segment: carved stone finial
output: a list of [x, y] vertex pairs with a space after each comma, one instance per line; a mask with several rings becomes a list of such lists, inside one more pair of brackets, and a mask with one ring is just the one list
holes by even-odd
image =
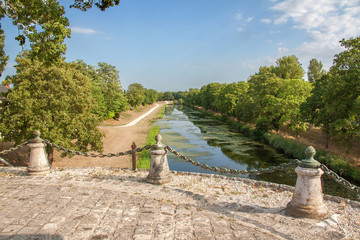
[[35, 138], [31, 141], [34, 143], [41, 143], [42, 141], [41, 137], [40, 139], [41, 132], [39, 130], [35, 130], [34, 133]]
[[300, 166], [306, 168], [316, 168], [320, 167], [320, 163], [314, 159], [316, 152], [315, 148], [311, 146], [309, 146], [305, 149], [305, 153], [306, 159], [303, 159], [301, 162]]
[[164, 147], [161, 142], [162, 138], [163, 137], [159, 134], [158, 133], [155, 137], [156, 145], [155, 143], [152, 147], [152, 149], [159, 149], [157, 150], [161, 149], [164, 149]]

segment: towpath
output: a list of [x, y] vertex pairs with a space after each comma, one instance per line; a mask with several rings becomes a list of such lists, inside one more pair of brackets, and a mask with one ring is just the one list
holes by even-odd
[[[162, 108], [167, 103], [163, 102], [158, 102], [158, 103], [144, 107], [139, 110], [128, 111], [121, 114], [124, 116], [128, 116], [120, 119], [120, 121], [108, 121], [99, 126], [99, 130], [106, 136], [103, 139], [104, 153], [112, 153], [123, 152], [131, 149], [132, 142], [135, 142], [138, 147], [144, 146], [149, 131], [151, 127], [151, 119], [155, 119]], [[57, 151], [54, 158], [53, 167], [108, 167], [131, 168], [132, 165], [131, 160], [131, 156], [126, 156], [107, 158], [92, 158], [80, 156], [76, 156], [69, 158], [68, 157], [62, 158]]]

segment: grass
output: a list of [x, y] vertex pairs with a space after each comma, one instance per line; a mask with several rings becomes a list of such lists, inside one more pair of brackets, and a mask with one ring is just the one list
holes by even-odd
[[[264, 142], [291, 158], [295, 158], [301, 160], [305, 158], [304, 152], [307, 146], [282, 137], [278, 135], [267, 133], [259, 136], [254, 128], [247, 125], [231, 119], [225, 116], [217, 115], [211, 113], [204, 110], [196, 109], [210, 116], [227, 124], [235, 131], [244, 134], [245, 136], [255, 140]], [[322, 163], [342, 177], [352, 181], [359, 185], [360, 182], [360, 168], [353, 167], [349, 164], [349, 160], [348, 160], [337, 155], [319, 150], [315, 156], [315, 159]]]
[[[148, 169], [150, 168], [150, 164], [151, 158], [150, 154], [148, 150], [145, 150], [139, 153], [139, 157], [137, 161], [137, 168], [140, 169]], [[156, 135], [160, 132], [160, 128], [157, 126], [153, 126], [150, 130], [148, 134], [147, 139], [145, 145], [152, 145], [156, 143], [155, 138]]]
[[162, 119], [166, 109], [166, 105], [165, 104], [160, 112], [159, 112], [157, 117], [158, 119]]
[[[145, 150], [140, 153], [137, 161], [137, 168], [140, 169], [149, 169], [150, 167], [151, 158], [150, 154], [148, 150]], [[147, 138], [145, 145], [152, 145], [156, 143], [155, 138], [156, 135], [160, 133], [160, 128], [156, 125], [152, 127], [149, 132]], [[158, 113], [157, 117], [158, 119], [162, 119], [164, 115], [166, 109], [166, 105], [165, 104], [159, 113]]]

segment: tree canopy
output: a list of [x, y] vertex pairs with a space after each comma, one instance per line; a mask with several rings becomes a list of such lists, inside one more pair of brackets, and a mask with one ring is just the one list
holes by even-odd
[[94, 1], [92, 0], [74, 0], [74, 4], [70, 5], [70, 7], [78, 8], [79, 9], [83, 11], [85, 11], [92, 7], [95, 3], [95, 6], [99, 8], [100, 10], [105, 11], [107, 8], [112, 7], [115, 5], [119, 5], [120, 1], [121, 0], [99, 0], [94, 3]]
[[[65, 38], [70, 37], [69, 20], [63, 15], [65, 14], [64, 7], [59, 4], [57, 0], [49, 0], [45, 1], [41, 0], [34, 0], [30, 1], [26, 0], [7, 0], [3, 1], [0, 1], [0, 19], [8, 16], [19, 29], [20, 33], [16, 38], [20, 45], [24, 45], [29, 40], [31, 50], [29, 53], [29, 58], [49, 64], [53, 62], [61, 61], [61, 58], [66, 51], [66, 46], [64, 42]], [[2, 73], [7, 63], [8, 57], [4, 51], [5, 41], [4, 31], [0, 28], [0, 73]]]
[[25, 55], [17, 57], [17, 74], [5, 80], [14, 84], [14, 86], [9, 92], [7, 96], [8, 99], [0, 109], [0, 129], [5, 141], [14, 141], [17, 143], [33, 138], [33, 134], [35, 130], [40, 130], [43, 136], [49, 140], [65, 147], [80, 150], [102, 150], [101, 134], [96, 127], [99, 123], [99, 118], [91, 112], [96, 103], [89, 93], [91, 90], [91, 83], [88, 77], [78, 70], [76, 63], [67, 63], [63, 61], [55, 65], [45, 67], [42, 62], [35, 60], [31, 60]]
[[302, 106], [302, 110], [307, 117], [307, 120], [322, 128], [325, 133], [336, 139], [349, 144], [354, 140], [360, 140], [360, 53], [360, 37], [355, 38], [351, 38], [347, 40], [344, 39], [339, 43], [347, 49], [334, 57], [334, 63], [329, 72], [320, 79], [316, 81], [311, 96], [306, 103]]
[[321, 61], [319, 61], [316, 59], [311, 59], [308, 68], [308, 73], [307, 71], [308, 80], [310, 83], [314, 83], [315, 81], [319, 79], [325, 74], [325, 70], [323, 69], [323, 65]]

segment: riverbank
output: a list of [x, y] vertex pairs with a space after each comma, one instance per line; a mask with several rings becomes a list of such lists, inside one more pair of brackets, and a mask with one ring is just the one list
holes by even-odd
[[[304, 159], [304, 149], [309, 145], [319, 146], [316, 143], [316, 138], [312, 133], [312, 142], [307, 138], [298, 138], [296, 142], [292, 137], [285, 137], [280, 131], [276, 133], [272, 132], [270, 133], [266, 133], [262, 136], [258, 136], [255, 130], [255, 126], [243, 123], [236, 120], [236, 119], [227, 117], [215, 112], [206, 110], [200, 107], [195, 107], [195, 109], [204, 113], [214, 118], [227, 124], [231, 128], [235, 131], [243, 134], [248, 137], [263, 141], [273, 147], [279, 151], [285, 153], [289, 158]], [[327, 166], [341, 176], [349, 180], [358, 185], [360, 182], [360, 167], [349, 164], [353, 161], [336, 155], [330, 152], [326, 152], [323, 148], [317, 149], [317, 150], [316, 159]], [[354, 150], [355, 154], [360, 150]], [[306, 141], [302, 142], [301, 143], [302, 139], [306, 139]]]
[[136, 171], [114, 168], [62, 168], [54, 169], [45, 177], [26, 177], [26, 168], [0, 168], [0, 191], [2, 192], [0, 204], [0, 238], [8, 239], [13, 238], [90, 239], [267, 239], [360, 239], [360, 203], [336, 197], [325, 196], [325, 202], [329, 209], [331, 218], [324, 221], [302, 218], [293, 218], [285, 214], [286, 204], [292, 199], [293, 187], [239, 178], [228, 178], [220, 175], [172, 172], [172, 181], [164, 185], [153, 185], [145, 182], [148, 171]]

